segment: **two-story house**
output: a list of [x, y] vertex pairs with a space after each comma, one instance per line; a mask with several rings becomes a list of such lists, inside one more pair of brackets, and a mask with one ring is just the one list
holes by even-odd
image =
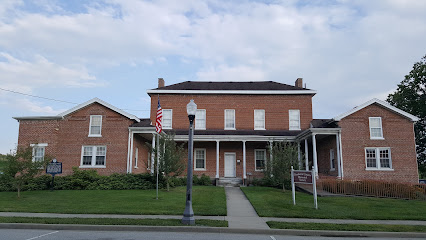
[[273, 161], [269, 146], [275, 141], [288, 141], [297, 144], [300, 152], [299, 168], [309, 169], [315, 167], [318, 176], [329, 176], [351, 179], [375, 179], [414, 183], [418, 182], [413, 123], [417, 118], [380, 100], [374, 99], [332, 119], [312, 119], [312, 98], [316, 92], [303, 87], [302, 78], [297, 79], [294, 86], [275, 82], [186, 82], [165, 86], [164, 80], [160, 78], [158, 88], [146, 91], [151, 98], [151, 111], [149, 120], [138, 118], [98, 99], [93, 99], [57, 116], [49, 117], [22, 117], [16, 118], [20, 123], [19, 146], [34, 146], [35, 156], [41, 158], [46, 152], [63, 162], [64, 174], [70, 174], [71, 167], [88, 168], [96, 168], [101, 174], [120, 173], [137, 173], [149, 171], [153, 172], [154, 157], [145, 143], [155, 144], [156, 135], [154, 126], [159, 98], [163, 111], [163, 128], [165, 132], [173, 132], [177, 142], [187, 142], [189, 121], [186, 112], [186, 105], [192, 98], [198, 107], [195, 120], [194, 143], [194, 175], [205, 174], [215, 179], [226, 178], [237, 178], [245, 181], [249, 177], [262, 177], [264, 168], [268, 161]]

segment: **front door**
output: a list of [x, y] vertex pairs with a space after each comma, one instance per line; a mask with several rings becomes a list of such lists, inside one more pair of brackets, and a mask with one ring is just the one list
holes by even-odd
[[225, 153], [225, 168], [224, 173], [225, 177], [236, 177], [236, 154], [234, 153]]

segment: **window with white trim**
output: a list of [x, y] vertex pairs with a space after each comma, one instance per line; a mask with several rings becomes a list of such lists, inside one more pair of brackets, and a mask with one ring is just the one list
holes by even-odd
[[330, 149], [330, 171], [335, 171], [335, 154], [334, 149]]
[[365, 148], [366, 169], [369, 170], [381, 170], [392, 169], [391, 153], [391, 149], [389, 148]]
[[194, 166], [194, 170], [206, 170], [206, 149], [194, 149], [194, 159], [195, 163]]
[[102, 119], [102, 115], [91, 115], [90, 118], [90, 122], [89, 137], [101, 137]]
[[298, 110], [289, 110], [289, 130], [300, 130], [300, 110], [296, 109]]
[[264, 109], [260, 109], [258, 110], [254, 110], [254, 130], [265, 130], [265, 111]]
[[381, 118], [382, 117], [369, 117], [370, 139], [383, 139], [382, 123]]
[[172, 109], [163, 109], [163, 114], [162, 125], [163, 129], [172, 129]]
[[255, 152], [255, 171], [263, 171], [265, 169], [266, 157], [266, 149], [256, 149]]
[[197, 109], [195, 119], [195, 129], [201, 130], [205, 130], [206, 128], [206, 110], [204, 109]]
[[30, 144], [30, 145], [32, 148], [32, 161], [35, 162], [40, 161], [44, 161], [45, 151], [45, 147], [49, 145], [46, 143], [40, 143], [38, 144]]
[[234, 130], [236, 129], [235, 124], [235, 110], [233, 109], [225, 109], [225, 130]]
[[106, 163], [106, 146], [83, 146], [82, 148], [82, 152], [81, 163], [80, 167], [105, 167]]
[[138, 148], [136, 148], [135, 151], [135, 163], [134, 168], [137, 169], [138, 167]]

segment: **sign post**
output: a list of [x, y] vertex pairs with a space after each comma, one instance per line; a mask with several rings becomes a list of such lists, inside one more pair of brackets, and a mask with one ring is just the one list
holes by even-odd
[[296, 205], [295, 194], [295, 183], [306, 184], [312, 184], [313, 190], [314, 199], [314, 203], [315, 209], [318, 209], [317, 198], [316, 183], [315, 174], [315, 170], [313, 167], [311, 171], [297, 170], [293, 170], [293, 165], [291, 168], [291, 178], [292, 188], [293, 204]]
[[62, 172], [62, 163], [56, 161], [58, 160], [54, 159], [47, 165], [46, 170], [46, 174], [51, 174], [52, 176], [51, 191], [53, 191], [54, 183], [54, 178], [56, 174], [61, 174]]

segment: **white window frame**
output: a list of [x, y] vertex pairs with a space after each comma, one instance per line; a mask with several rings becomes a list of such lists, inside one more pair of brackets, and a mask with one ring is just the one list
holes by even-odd
[[[392, 171], [394, 170], [392, 165], [391, 148], [389, 147], [366, 147], [364, 150], [366, 171], [367, 170], [373, 170], [388, 171]], [[376, 167], [367, 167], [367, 149], [376, 151], [375, 152], [376, 164]], [[380, 161], [380, 151], [382, 150], [388, 150], [389, 158], [389, 168], [385, 167], [382, 167]]]
[[[195, 148], [194, 151], [194, 170], [197, 171], [206, 171], [206, 149], [204, 148]], [[196, 157], [196, 152], [198, 151], [203, 151], [204, 153], [203, 159], [204, 161], [204, 168], [197, 168], [196, 166], [196, 162], [197, 158]]]
[[136, 148], [135, 151], [135, 164], [134, 168], [137, 169], [138, 169], [138, 148]]
[[[235, 109], [225, 109], [224, 112], [224, 129], [227, 130], [236, 130], [235, 114]], [[226, 112], [229, 111], [233, 111], [234, 115], [233, 113], [233, 123], [234, 127], [232, 128], [233, 127], [228, 127], [226, 126], [227, 120], [227, 116]]]
[[335, 153], [334, 149], [330, 149], [330, 171], [335, 171], [336, 161], [335, 157]]
[[[384, 140], [383, 133], [382, 118], [380, 117], [369, 117], [369, 127], [370, 135], [370, 139], [377, 140]], [[372, 136], [372, 131], [373, 127], [371, 125], [371, 120], [373, 119], [379, 119], [380, 127], [380, 132], [381, 136], [380, 137], [376, 137]], [[375, 129], [377, 129], [376, 127]]]
[[[300, 110], [298, 109], [290, 109], [289, 112], [289, 130], [301, 130], [300, 125]], [[297, 113], [298, 121], [298, 126], [292, 126], [291, 121], [292, 123], [292, 113]]]
[[[81, 151], [81, 160], [79, 168], [106, 168], [106, 164], [107, 146], [105, 145], [98, 145], [94, 146], [90, 145], [83, 145]], [[96, 156], [97, 148], [100, 147], [105, 147], [105, 154], [104, 165], [96, 165]], [[91, 165], [83, 165], [84, 148], [86, 147], [92, 147], [92, 154]]]
[[36, 149], [43, 149], [43, 155], [41, 161], [44, 161], [45, 153], [45, 147], [49, 146], [48, 145], [48, 143], [40, 143], [36, 144], [30, 144], [30, 147], [32, 147], [32, 161], [34, 162], [38, 161], [36, 159], [35, 152], [36, 154]]
[[[162, 110], [163, 112], [162, 127], [164, 129], [172, 129], [173, 123], [173, 109], [164, 109]], [[170, 113], [170, 126], [166, 126], [164, 123], [165, 116], [166, 114], [164, 113], [169, 111]]]
[[[254, 112], [254, 130], [263, 130], [267, 129], [265, 127], [266, 124], [265, 119], [266, 118], [265, 114], [265, 110], [263, 109], [255, 109]], [[256, 119], [256, 115], [258, 115], [255, 113], [262, 113], [263, 111], [263, 119]], [[256, 127], [256, 121], [260, 121], [264, 124], [263, 125], [262, 127]]]
[[[254, 161], [255, 171], [256, 171], [260, 172], [265, 170], [267, 158], [266, 153], [266, 149], [255, 149], [254, 154]], [[264, 163], [264, 168], [262, 169], [258, 169], [256, 163], [258, 159], [255, 157], [257, 156], [256, 153], [258, 152], [264, 152], [264, 158], [266, 159], [263, 159]]]
[[[103, 116], [101, 115], [90, 115], [90, 122], [89, 129], [89, 133], [88, 137], [102, 137], [102, 120]], [[93, 121], [92, 121], [94, 117], [100, 117], [100, 126], [99, 124], [100, 129], [100, 133], [98, 134], [93, 134], [92, 131], [92, 127], [96, 127], [97, 126], [92, 126]]]
[[[195, 129], [198, 130], [206, 130], [206, 109], [197, 109], [195, 119]], [[200, 122], [196, 120], [200, 120], [200, 115], [199, 113], [200, 113], [203, 112], [204, 119], [201, 119], [202, 120], [204, 120], [204, 125], [200, 126]]]

